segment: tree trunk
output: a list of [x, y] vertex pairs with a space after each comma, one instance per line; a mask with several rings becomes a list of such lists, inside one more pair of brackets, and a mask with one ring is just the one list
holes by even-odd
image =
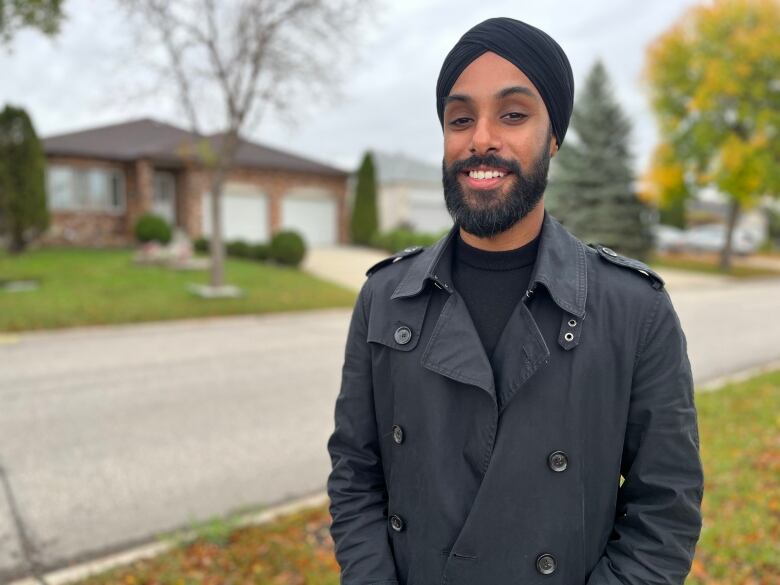
[[738, 199], [734, 198], [729, 202], [729, 207], [726, 232], [726, 241], [720, 257], [720, 269], [724, 272], [729, 272], [731, 267], [733, 233], [736, 225], [739, 212], [740, 204]]
[[210, 271], [210, 285], [213, 287], [221, 287], [224, 283], [224, 260], [225, 252], [222, 234], [221, 207], [221, 194], [224, 180], [220, 178], [216, 178], [212, 181], [211, 188], [210, 210], [211, 216], [211, 237], [209, 246], [211, 262]]
[[224, 268], [225, 248], [223, 240], [221, 216], [222, 217], [221, 199], [223, 187], [233, 162], [238, 143], [237, 130], [229, 130], [224, 139], [224, 143], [220, 145], [220, 153], [211, 182], [211, 206], [212, 230], [210, 244], [211, 259], [210, 282], [211, 287], [219, 287], [224, 285]]

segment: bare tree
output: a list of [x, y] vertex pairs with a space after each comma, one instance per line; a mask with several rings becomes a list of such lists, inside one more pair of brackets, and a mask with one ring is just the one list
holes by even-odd
[[[338, 81], [364, 18], [370, 14], [371, 3], [363, 0], [164, 0], [119, 0], [134, 20], [141, 35], [152, 37], [151, 44], [142, 48], [151, 55], [158, 56], [165, 80], [185, 113], [193, 134], [203, 136], [204, 112], [218, 113], [219, 140], [202, 138], [190, 152], [208, 169], [211, 197], [211, 287], [221, 287], [224, 282], [224, 248], [221, 217], [221, 197], [224, 184], [233, 166], [242, 135], [253, 127], [268, 109], [284, 112], [293, 97], [303, 89], [310, 95], [333, 95]], [[216, 105], [213, 110], [203, 104]]]

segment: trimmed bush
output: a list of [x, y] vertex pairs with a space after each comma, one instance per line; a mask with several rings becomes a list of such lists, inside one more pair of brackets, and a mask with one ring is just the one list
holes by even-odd
[[255, 244], [250, 246], [249, 257], [255, 260], [260, 261], [264, 261], [270, 259], [270, 248], [269, 244], [262, 243], [260, 244]]
[[273, 237], [270, 244], [270, 257], [275, 261], [281, 264], [292, 266], [298, 266], [305, 256], [306, 250], [306, 246], [304, 240], [296, 231], [278, 231]]
[[203, 253], [208, 253], [210, 250], [210, 246], [208, 238], [203, 237], [199, 237], [193, 241], [193, 247], [196, 252]]
[[407, 228], [399, 228], [379, 234], [375, 234], [371, 241], [372, 246], [380, 248], [389, 252], [394, 253], [405, 248], [415, 246], [428, 246], [434, 243], [440, 238], [442, 234], [419, 233]]
[[172, 231], [170, 226], [166, 220], [160, 216], [150, 213], [140, 216], [135, 225], [134, 233], [137, 240], [142, 243], [156, 241], [162, 244], [168, 244], [172, 237]]
[[226, 243], [226, 252], [228, 256], [240, 258], [250, 258], [250, 244], [243, 240], [234, 240]]

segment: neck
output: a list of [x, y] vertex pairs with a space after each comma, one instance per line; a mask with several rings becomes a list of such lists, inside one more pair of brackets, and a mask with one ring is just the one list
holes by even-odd
[[467, 232], [461, 227], [459, 233], [464, 242], [476, 248], [488, 251], [503, 251], [515, 249], [525, 245], [539, 235], [543, 221], [544, 213], [543, 199], [530, 213], [518, 221], [510, 228], [496, 235], [487, 237], [479, 237]]

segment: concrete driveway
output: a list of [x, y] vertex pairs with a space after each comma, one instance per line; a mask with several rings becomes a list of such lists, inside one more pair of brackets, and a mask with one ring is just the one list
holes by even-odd
[[[0, 346], [0, 583], [30, 570], [31, 566], [54, 568], [152, 539], [156, 534], [245, 507], [275, 503], [323, 490], [330, 463], [325, 445], [333, 426], [333, 406], [338, 391], [349, 310], [338, 310], [89, 328], [8, 336]], [[780, 312], [780, 279], [737, 283], [698, 275], [665, 274], [685, 331], [697, 384], [734, 371], [780, 359], [780, 328], [772, 318]]]
[[355, 290], [359, 290], [366, 278], [365, 272], [374, 264], [391, 254], [371, 248], [356, 246], [322, 246], [320, 247], [313, 247], [308, 250], [302, 266], [303, 269], [317, 276]]

